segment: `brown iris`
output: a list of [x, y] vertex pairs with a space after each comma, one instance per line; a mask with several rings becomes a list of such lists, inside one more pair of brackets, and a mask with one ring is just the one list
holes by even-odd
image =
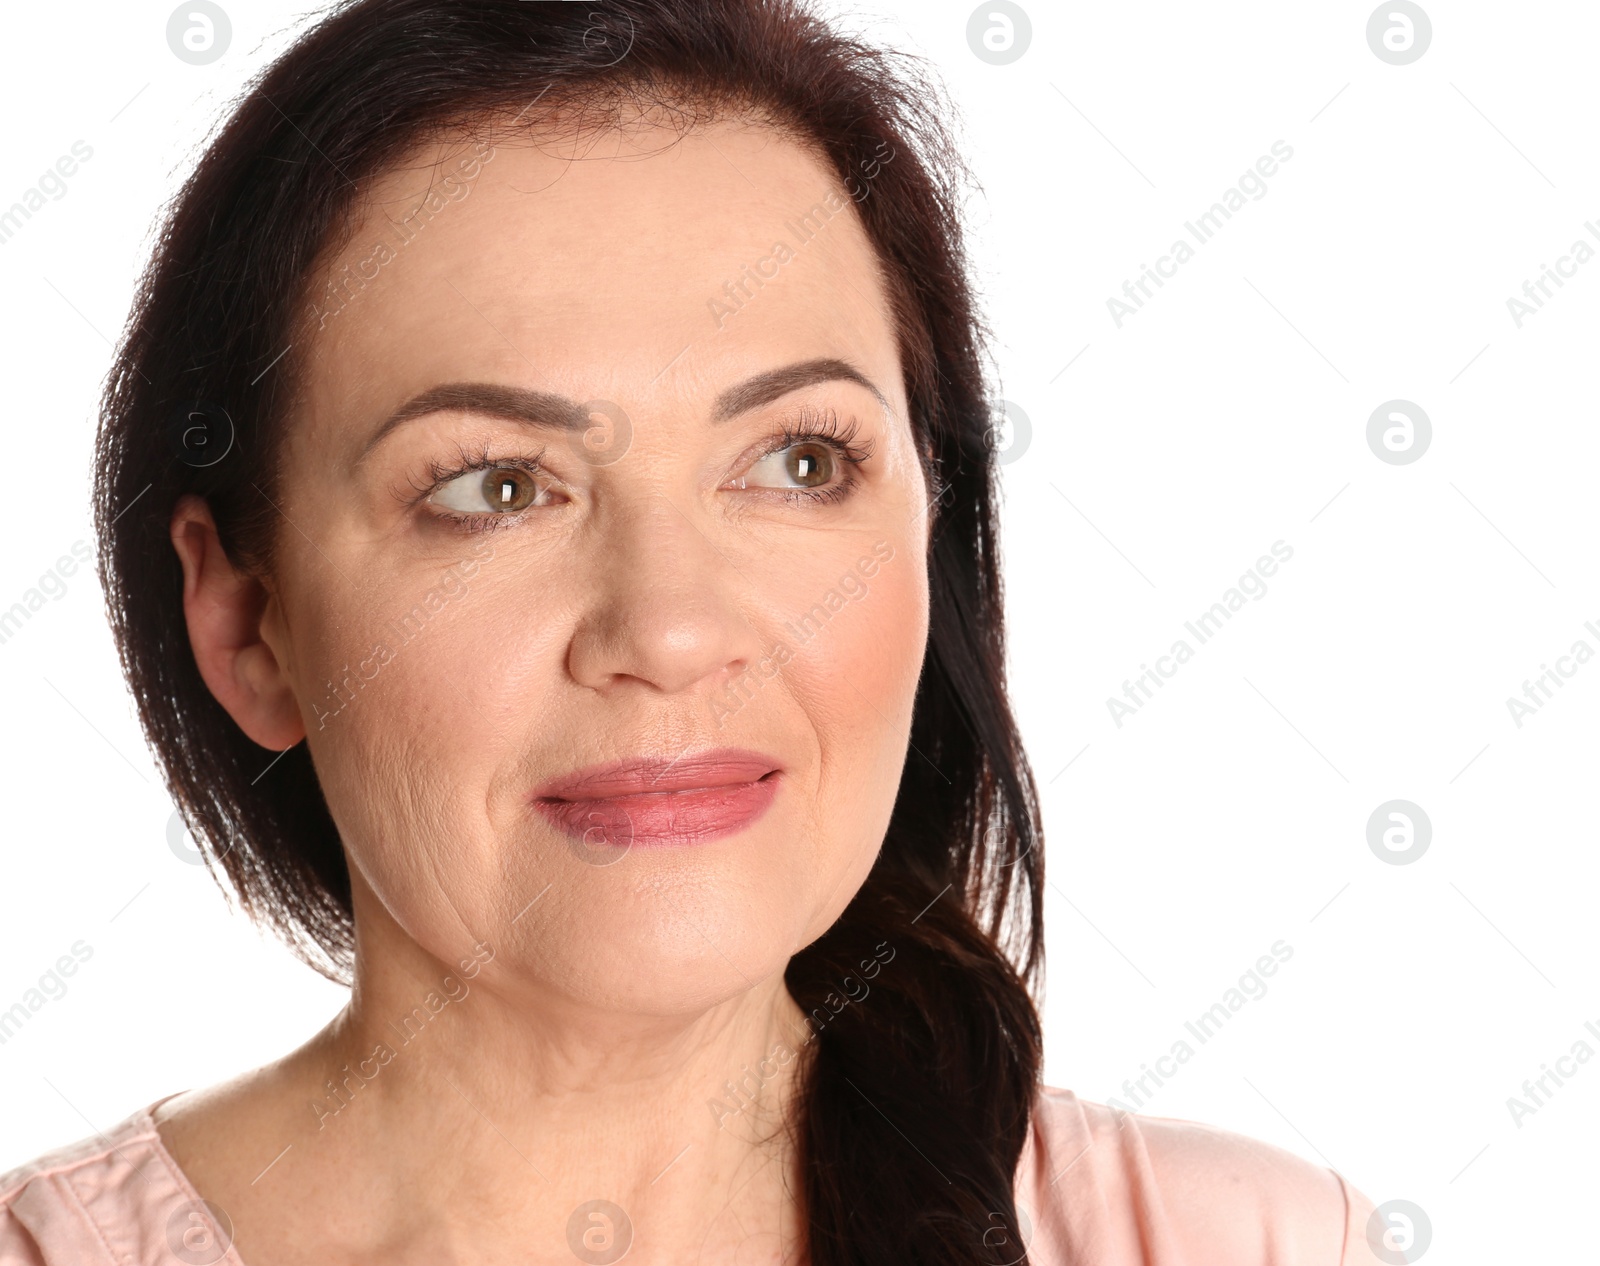
[[788, 450], [785, 463], [787, 475], [803, 487], [813, 487], [827, 482], [833, 473], [833, 453], [827, 446], [813, 442], [797, 444]]
[[485, 472], [482, 485], [484, 500], [498, 511], [515, 512], [524, 509], [536, 499], [540, 490], [532, 475], [524, 470], [513, 468], [497, 468]]

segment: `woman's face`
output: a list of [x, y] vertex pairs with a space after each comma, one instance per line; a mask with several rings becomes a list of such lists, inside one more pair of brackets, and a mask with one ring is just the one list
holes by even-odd
[[487, 941], [502, 969], [547, 997], [620, 1010], [678, 1015], [729, 998], [775, 972], [834, 921], [872, 868], [896, 796], [927, 632], [926, 490], [906, 407], [894, 325], [873, 249], [831, 171], [801, 145], [757, 125], [715, 124], [682, 136], [638, 124], [565, 149], [505, 143], [437, 150], [376, 182], [354, 234], [317, 281], [299, 358], [303, 387], [285, 444], [275, 568], [263, 632], [291, 686], [327, 800], [360, 878], [396, 926], [449, 964]]

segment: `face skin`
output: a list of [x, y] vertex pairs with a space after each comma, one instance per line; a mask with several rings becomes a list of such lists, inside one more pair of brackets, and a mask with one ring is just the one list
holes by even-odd
[[[809, 150], [763, 125], [728, 120], [678, 134], [639, 121], [585, 140], [429, 146], [376, 184], [354, 233], [320, 275], [348, 280], [340, 299], [315, 286], [312, 317], [296, 342], [301, 393], [285, 441], [274, 571], [258, 579], [229, 568], [202, 502], [185, 500], [173, 517], [191, 639], [206, 682], [248, 735], [274, 751], [305, 739], [351, 863], [359, 946], [353, 1003], [302, 1050], [229, 1086], [172, 1101], [158, 1115], [169, 1146], [204, 1194], [228, 1210], [246, 1261], [433, 1260], [448, 1250], [487, 1260], [572, 1261], [567, 1222], [586, 1199], [611, 1199], [633, 1219], [632, 1261], [780, 1261], [793, 1251], [800, 1215], [782, 1189], [797, 1180], [783, 1142], [760, 1147], [758, 1126], [779, 1120], [798, 1060], [760, 1062], [778, 1046], [799, 1051], [807, 1027], [781, 980], [788, 959], [832, 925], [873, 866], [895, 799], [927, 635], [926, 500], [888, 302], [873, 251], [838, 181]], [[694, 754], [726, 746], [761, 753], [778, 772], [769, 806], [754, 822], [714, 838], [576, 842], [533, 807], [540, 787], [587, 766], [646, 756], [692, 771]], [[722, 1127], [708, 1105], [745, 1066], [773, 1071], [761, 1106]], [[339, 1105], [324, 1085], [380, 1044], [394, 1052]], [[408, 1044], [395, 1028], [429, 993], [446, 1000]], [[590, 433], [561, 429], [551, 395], [578, 402]], [[399, 232], [432, 180], [447, 196]], [[486, 464], [494, 494], [532, 503], [506, 514], [484, 498]]]

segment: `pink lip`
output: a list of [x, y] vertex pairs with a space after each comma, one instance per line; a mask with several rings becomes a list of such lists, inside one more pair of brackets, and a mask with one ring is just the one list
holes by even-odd
[[533, 806], [558, 829], [590, 845], [624, 847], [695, 843], [733, 834], [753, 824], [767, 811], [777, 790], [781, 767], [775, 759], [750, 750], [721, 748], [675, 758], [640, 758], [591, 766], [545, 784], [534, 793]]

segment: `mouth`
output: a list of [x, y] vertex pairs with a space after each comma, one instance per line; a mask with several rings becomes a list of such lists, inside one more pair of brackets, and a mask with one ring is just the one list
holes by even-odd
[[587, 767], [546, 783], [535, 792], [531, 804], [547, 821], [571, 837], [595, 848], [691, 844], [736, 834], [754, 824], [769, 809], [783, 775], [780, 763], [770, 756], [746, 749], [721, 748], [673, 758], [636, 758]]

